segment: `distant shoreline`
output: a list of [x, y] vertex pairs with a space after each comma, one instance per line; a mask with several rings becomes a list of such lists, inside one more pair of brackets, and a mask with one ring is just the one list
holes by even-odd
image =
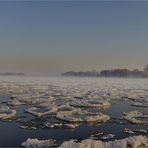
[[118, 69], [104, 70], [100, 71], [100, 72], [95, 70], [89, 71], [77, 71], [79, 72], [73, 71], [69, 71], [61, 74], [61, 76], [76, 77], [102, 77], [107, 78], [105, 77], [118, 78], [148, 78], [148, 65], [145, 66], [143, 71], [141, 71], [137, 69], [133, 70], [125, 69]]
[[6, 72], [4, 73], [0, 73], [1, 76], [29, 76], [25, 73], [16, 73], [10, 72]]
[[121, 79], [119, 78], [126, 79], [147, 79], [148, 77], [113, 77], [107, 76], [109, 77], [97, 76], [99, 77], [95, 76], [65, 76], [61, 75], [61, 77], [65, 78], [63, 77], [68, 78], [103, 78], [101, 79], [105, 78], [108, 79], [106, 78], [111, 79]]

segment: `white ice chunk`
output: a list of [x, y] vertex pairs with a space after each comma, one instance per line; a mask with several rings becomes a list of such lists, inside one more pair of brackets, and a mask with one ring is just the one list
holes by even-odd
[[62, 144], [59, 148], [147, 148], [148, 146], [148, 138], [140, 135], [141, 136], [137, 136], [129, 137], [124, 139], [107, 142], [104, 142], [96, 140], [87, 139], [80, 142], [76, 142], [73, 140], [67, 141]]
[[55, 145], [54, 143], [55, 141], [51, 139], [47, 140], [38, 140], [37, 138], [33, 139], [28, 138], [26, 141], [21, 144], [21, 146], [28, 148], [43, 148], [41, 147], [46, 148], [48, 148]]
[[15, 116], [16, 115], [16, 111], [13, 109], [11, 109], [7, 106], [0, 106], [0, 119], [2, 120], [9, 119]]
[[[132, 123], [139, 124], [148, 124], [148, 121], [141, 120], [144, 119], [148, 119], [148, 114], [145, 114], [138, 111], [129, 111], [131, 112], [124, 113], [124, 114], [123, 118]], [[138, 119], [141, 118], [143, 119]]]
[[46, 104], [42, 104], [35, 107], [32, 107], [28, 109], [24, 110], [27, 111], [28, 113], [32, 113], [31, 114], [36, 116], [39, 117], [53, 113], [55, 113], [57, 111], [57, 107], [54, 105]]
[[80, 109], [75, 109], [71, 111], [61, 111], [57, 112], [57, 116], [55, 116], [59, 119], [70, 122], [97, 122], [97, 123], [101, 122], [105, 122], [109, 120], [110, 118], [109, 116], [101, 113], [92, 113], [87, 111], [83, 111]]
[[99, 108], [109, 107], [111, 104], [107, 101], [103, 100], [91, 99], [87, 100], [89, 99], [85, 99], [79, 100], [81, 99], [76, 99], [70, 103], [71, 106], [80, 107], [101, 107]]
[[148, 102], [134, 102], [132, 105], [132, 106], [141, 107], [148, 107]]

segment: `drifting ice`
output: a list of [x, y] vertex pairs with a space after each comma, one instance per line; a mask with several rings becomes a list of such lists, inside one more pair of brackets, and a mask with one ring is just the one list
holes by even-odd
[[0, 119], [2, 120], [9, 119], [15, 116], [16, 115], [16, 111], [12, 109], [11, 109], [7, 106], [0, 106]]
[[47, 140], [43, 140], [33, 139], [28, 138], [27, 141], [24, 142], [20, 145], [27, 148], [47, 148], [51, 147], [55, 145], [55, 141], [51, 139]]
[[61, 111], [57, 112], [57, 116], [55, 116], [59, 119], [70, 122], [98, 122], [96, 123], [104, 122], [108, 121], [110, 118], [109, 116], [101, 113], [92, 113], [87, 111], [83, 111], [80, 109], [75, 109], [71, 111]]
[[93, 99], [92, 101], [92, 99], [88, 100], [87, 99], [83, 99], [81, 100], [77, 99], [70, 103], [71, 106], [80, 107], [101, 107], [99, 108], [109, 107], [111, 104], [108, 102], [104, 100], [97, 100]]
[[148, 138], [146, 137], [144, 137], [140, 135], [141, 136], [135, 136], [119, 140], [112, 141], [108, 142], [104, 142], [96, 140], [87, 139], [80, 142], [76, 142], [73, 140], [67, 141], [62, 144], [59, 148], [147, 148], [148, 146]]
[[57, 107], [54, 105], [44, 104], [42, 104], [35, 107], [32, 107], [28, 109], [26, 109], [27, 112], [32, 114], [38, 117], [39, 117], [53, 113], [57, 111]]
[[147, 119], [148, 118], [148, 114], [145, 114], [138, 111], [129, 111], [131, 112], [124, 113], [124, 114], [123, 118], [132, 123], [139, 124], [148, 124], [148, 121], [144, 121], [141, 119], [142, 120], [136, 118], [143, 118]]

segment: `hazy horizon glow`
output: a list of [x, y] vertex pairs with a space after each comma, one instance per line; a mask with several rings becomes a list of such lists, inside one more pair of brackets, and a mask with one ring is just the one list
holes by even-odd
[[70, 1], [72, 2], [40, 2], [42, 1], [35, 2], [0, 2], [0, 19], [1, 23], [0, 28], [0, 72], [7, 71], [37, 72], [50, 73], [59, 73], [71, 70], [96, 70], [116, 68], [130, 68], [132, 69], [137, 68], [142, 69], [144, 65], [148, 63], [147, 56], [148, 58], [148, 28], [147, 30], [148, 22], [147, 16], [148, 12], [148, 2], [76, 2]]

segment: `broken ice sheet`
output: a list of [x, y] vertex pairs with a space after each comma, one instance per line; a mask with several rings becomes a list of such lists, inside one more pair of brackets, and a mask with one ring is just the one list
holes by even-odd
[[90, 98], [92, 99], [87, 100], [89, 99], [80, 99], [82, 100], [78, 99], [72, 100], [70, 103], [71, 106], [78, 107], [96, 107], [103, 108], [107, 108], [111, 105], [108, 101], [100, 99], [94, 99]]
[[[3, 104], [7, 104], [10, 108], [17, 111], [17, 116], [26, 116], [26, 118], [18, 118], [17, 125], [21, 128], [28, 129], [28, 131], [32, 129], [36, 130], [44, 128], [53, 129], [52, 131], [60, 129], [60, 128], [66, 131], [65, 129], [74, 129], [73, 132], [82, 127], [76, 128], [80, 125], [72, 123], [73, 115], [73, 113], [77, 120], [78, 118], [82, 119], [80, 124], [82, 124], [87, 121], [90, 121], [89, 118], [91, 116], [95, 119], [95, 115], [102, 115], [97, 112], [101, 112], [105, 115], [110, 116], [111, 120], [107, 120], [105, 127], [114, 126], [115, 130], [117, 125], [113, 123], [122, 124], [121, 127], [126, 127], [126, 124], [128, 125], [129, 121], [125, 119], [121, 119], [123, 111], [128, 112], [136, 108], [130, 105], [138, 102], [147, 104], [148, 92], [148, 86], [146, 80], [133, 80], [131, 79], [127, 81], [120, 79], [85, 79], [79, 79], [53, 78], [43, 79], [38, 78], [36, 79], [30, 78], [20, 80], [16, 79], [3, 81], [0, 80], [0, 92], [4, 94], [8, 94], [11, 98], [9, 98], [9, 103], [5, 101]], [[30, 109], [35, 106], [35, 114], [42, 113], [45, 113], [43, 116], [38, 117], [38, 116], [30, 114], [23, 112], [25, 108]], [[44, 112], [51, 110], [45, 105], [41, 105], [42, 103], [49, 104], [58, 108], [54, 113], [48, 114]], [[64, 118], [72, 119], [68, 121], [64, 121], [61, 119], [57, 119], [57, 115], [61, 111], [66, 115], [62, 118]], [[71, 111], [80, 108], [82, 112], [78, 113], [80, 115], [76, 115], [73, 111], [69, 116], [64, 112]], [[126, 108], [126, 104], [123, 108], [120, 108], [119, 99], [121, 104], [123, 101], [129, 103], [128, 108]], [[105, 101], [111, 103], [108, 109], [102, 109]], [[137, 116], [139, 117], [132, 117], [138, 120], [147, 121], [147, 117]], [[141, 112], [141, 113], [146, 112], [147, 108], [139, 107], [135, 109]], [[101, 109], [97, 108], [87, 108], [89, 107], [96, 106], [95, 104], [101, 105]], [[136, 128], [146, 129], [147, 127], [142, 128], [137, 126], [141, 126], [137, 124]], [[119, 135], [123, 134], [123, 130], [119, 130]], [[98, 125], [94, 120], [90, 120], [94, 122], [93, 126], [94, 125]], [[75, 101], [77, 106], [71, 106]], [[100, 129], [106, 134], [105, 129]], [[114, 133], [112, 128], [109, 133]], [[127, 126], [131, 130], [133, 131], [133, 128]], [[91, 126], [90, 128], [92, 129], [95, 127]], [[117, 108], [117, 110], [114, 110], [114, 107]], [[95, 114], [90, 114], [91, 111]], [[105, 124], [101, 122], [102, 126]], [[127, 133], [123, 135], [128, 136]], [[86, 108], [82, 108], [83, 105]], [[115, 138], [120, 138], [119, 136]], [[27, 106], [24, 108], [22, 107]], [[101, 126], [98, 127], [102, 128]]]
[[109, 116], [101, 113], [93, 113], [86, 111], [84, 111], [80, 109], [73, 109], [75, 110], [67, 111], [61, 111], [57, 112], [56, 118], [57, 117], [59, 119], [64, 120], [62, 121], [75, 122], [89, 122], [87, 123], [91, 122], [89, 123], [94, 122], [99, 123], [103, 122], [107, 122], [110, 118]]
[[56, 123], [60, 123], [60, 122], [56, 120], [55, 115], [49, 115], [47, 116], [49, 117], [45, 116], [41, 118], [35, 118], [28, 120], [22, 120], [19, 122], [20, 128], [27, 129], [39, 129], [42, 128], [40, 129], [44, 128], [48, 128], [44, 125], [47, 123], [52, 124]]
[[79, 123], [50, 123], [48, 122], [44, 124], [44, 128], [56, 128], [69, 129], [74, 129], [80, 125]]
[[0, 120], [5, 120], [10, 119], [14, 117], [15, 117], [16, 113], [16, 110], [12, 109], [11, 109], [7, 106], [0, 106]]
[[144, 124], [148, 125], [148, 114], [143, 113], [138, 111], [131, 111], [129, 112], [124, 112], [123, 117], [125, 119], [130, 122], [134, 124]]
[[48, 115], [50, 116], [45, 116], [41, 118], [35, 118], [27, 121], [23, 121], [19, 122], [20, 126], [19, 127], [23, 129], [35, 129], [33, 130], [40, 129], [44, 129], [42, 128], [49, 129], [62, 129], [60, 128], [65, 129], [74, 129], [76, 128], [81, 124], [77, 123], [70, 123], [59, 120], [54, 116], [56, 115]]
[[144, 108], [148, 107], [148, 102], [135, 102], [131, 105], [133, 106], [140, 107], [146, 107]]
[[34, 107], [31, 107], [31, 108], [24, 110], [27, 112], [38, 117], [40, 117], [51, 114], [51, 113], [55, 113], [57, 111], [57, 107], [55, 105], [47, 104], [41, 104]]
[[141, 136], [135, 136], [126, 138], [119, 140], [112, 141], [106, 142], [101, 142], [103, 141], [89, 139], [83, 140], [80, 142], [78, 142], [74, 140], [67, 141], [63, 142], [63, 144], [58, 148], [82, 148], [80, 147], [89, 148], [130, 148], [128, 147], [135, 148], [147, 148], [148, 146], [148, 138], [140, 135]]
[[42, 147], [47, 148], [57, 146], [56, 141], [51, 139], [45, 140], [38, 140], [37, 138], [33, 139], [28, 138], [26, 141], [21, 144], [21, 146], [28, 148], [44, 148]]
[[113, 123], [125, 125], [129, 122], [128, 121], [122, 118], [111, 118], [111, 119], [110, 123], [114, 124]]
[[116, 137], [115, 136], [114, 134], [106, 134], [102, 132], [96, 132], [98, 133], [94, 133], [90, 135], [89, 139], [97, 140], [108, 141], [112, 140]]
[[141, 129], [134, 129], [124, 128], [123, 132], [124, 130], [124, 133], [126, 133], [130, 135], [138, 135], [136, 134], [141, 135], [139, 134], [146, 135], [147, 134], [147, 130]]

